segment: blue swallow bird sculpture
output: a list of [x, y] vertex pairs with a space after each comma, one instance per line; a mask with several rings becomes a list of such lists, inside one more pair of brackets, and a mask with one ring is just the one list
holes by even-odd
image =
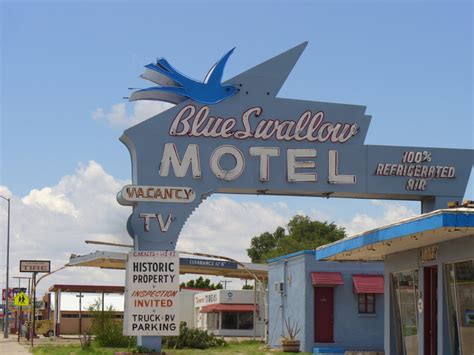
[[143, 100], [151, 100], [164, 101], [176, 104], [189, 99], [206, 104], [215, 104], [234, 95], [239, 90], [234, 86], [221, 84], [224, 68], [228, 59], [235, 49], [235, 47], [228, 52], [210, 69], [203, 82], [194, 80], [180, 73], [174, 68], [163, 58], [159, 59], [156, 64], [151, 63], [145, 66], [146, 70], [141, 76], [142, 78], [153, 82], [159, 85], [133, 92], [129, 99], [130, 101]]

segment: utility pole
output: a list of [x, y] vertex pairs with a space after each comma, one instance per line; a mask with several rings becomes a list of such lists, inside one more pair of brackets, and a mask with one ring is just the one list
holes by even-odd
[[7, 238], [6, 261], [6, 301], [4, 309], [4, 338], [8, 338], [10, 328], [9, 323], [9, 262], [10, 228], [10, 198], [5, 198], [7, 197], [0, 196], [3, 199], [7, 201], [8, 205], [8, 211], [7, 234]]
[[82, 298], [85, 296], [81, 294], [83, 293], [81, 292], [78, 293], [80, 294], [75, 296], [79, 298], [79, 335], [83, 334], [82, 333]]
[[33, 292], [33, 305], [32, 310], [33, 308], [32, 316], [32, 320], [31, 335], [30, 337], [31, 341], [31, 345], [33, 348], [34, 344], [34, 338], [36, 335], [35, 329], [36, 309], [36, 278], [37, 272], [33, 272], [32, 275], [32, 284], [34, 285]]
[[233, 281], [229, 280], [223, 280], [219, 282], [224, 284], [224, 289], [226, 289], [226, 287], [227, 283], [231, 283]]

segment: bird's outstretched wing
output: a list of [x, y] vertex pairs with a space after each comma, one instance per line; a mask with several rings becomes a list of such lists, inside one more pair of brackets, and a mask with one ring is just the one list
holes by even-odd
[[157, 83], [163, 86], [169, 86], [167, 85], [162, 85], [161, 82], [165, 83], [167, 79], [168, 80], [172, 80], [173, 85], [170, 86], [178, 86], [185, 87], [194, 85], [198, 82], [182, 74], [170, 65], [164, 58], [160, 58], [156, 64], [150, 63], [144, 67], [155, 72], [160, 75], [155, 76], [155, 79], [159, 81]]
[[165, 101], [174, 104], [178, 104], [188, 99], [183, 89], [178, 87], [153, 87], [145, 89], [136, 91], [131, 94], [128, 101], [144, 100]]
[[216, 85], [220, 85], [222, 79], [225, 66], [228, 59], [235, 49], [235, 47], [234, 47], [223, 56], [209, 71], [205, 78], [204, 83], [209, 84]]
[[144, 72], [140, 77], [143, 79], [148, 80], [154, 83], [164, 87], [180, 87], [181, 85], [177, 82], [165, 75], [160, 73], [160, 72], [146, 68]]

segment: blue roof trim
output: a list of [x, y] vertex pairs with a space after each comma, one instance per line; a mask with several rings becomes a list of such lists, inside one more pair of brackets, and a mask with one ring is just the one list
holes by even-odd
[[425, 231], [448, 227], [474, 227], [474, 214], [461, 212], [457, 213], [447, 212], [424, 217], [398, 225], [390, 226], [352, 238], [344, 240], [322, 247], [316, 251], [315, 256], [316, 260], [321, 260], [345, 252], [377, 243]]
[[344, 354], [346, 350], [344, 348], [340, 348], [336, 347], [332, 348], [325, 347], [325, 348], [318, 347], [314, 347], [313, 350], [313, 354]]
[[301, 255], [307, 254], [308, 255], [313, 254], [316, 252], [313, 250], [303, 250], [301, 251], [300, 251], [277, 257], [273, 258], [267, 260], [267, 263], [271, 263], [286, 259], [294, 257]]

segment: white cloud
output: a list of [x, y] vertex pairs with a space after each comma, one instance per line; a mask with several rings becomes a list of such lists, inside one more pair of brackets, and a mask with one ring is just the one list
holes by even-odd
[[50, 211], [72, 216], [77, 218], [78, 214], [78, 211], [67, 197], [62, 193], [57, 193], [50, 188], [51, 187], [47, 187], [40, 190], [34, 189], [26, 196], [21, 201], [26, 205], [49, 209]]
[[[24, 197], [13, 196], [6, 187], [0, 185], [0, 196], [11, 196], [10, 270], [10, 277], [19, 275], [18, 267], [20, 259], [40, 259], [51, 260], [53, 270], [67, 263], [71, 253], [84, 254], [95, 251], [84, 243], [86, 239], [115, 241], [130, 244], [130, 238], [126, 232], [125, 224], [131, 209], [120, 206], [115, 200], [116, 194], [127, 181], [118, 181], [110, 175], [94, 160], [80, 166], [74, 174], [63, 177], [56, 185], [33, 190]], [[123, 272], [88, 268], [70, 268], [49, 277], [38, 286], [44, 292], [51, 283], [68, 283], [123, 284]], [[7, 232], [6, 228], [7, 208], [0, 208], [0, 232], [2, 244], [0, 248], [0, 288], [5, 287], [5, 271], [6, 249], [3, 244]]]
[[[82, 255], [99, 250], [128, 251], [111, 247], [85, 245], [84, 240], [99, 240], [131, 244], [132, 242], [126, 231], [126, 221], [131, 212], [131, 208], [120, 206], [116, 201], [116, 193], [129, 181], [119, 181], [107, 173], [99, 163], [91, 161], [86, 164], [80, 164], [74, 173], [63, 177], [57, 184], [32, 190], [25, 196], [12, 196], [11, 215], [10, 276], [18, 276], [19, 259], [43, 259], [52, 261], [52, 270], [56, 269], [67, 263], [71, 253]], [[205, 201], [189, 219], [179, 239], [178, 248], [187, 251], [197, 251], [229, 256], [242, 261], [248, 260], [246, 249], [249, 245], [251, 237], [266, 231], [273, 231], [278, 226], [286, 224], [290, 217], [291, 212], [284, 203], [265, 204], [256, 202], [239, 202], [222, 195], [215, 195]], [[75, 284], [124, 284], [124, 271], [76, 267], [63, 270], [45, 279], [39, 286], [40, 293], [45, 292], [52, 283]], [[5, 247], [0, 247], [0, 288], [5, 286]], [[0, 240], [5, 241], [7, 208], [0, 208]], [[0, 186], [0, 195], [5, 196], [13, 195], [6, 187]], [[237, 287], [237, 281], [230, 285]]]
[[246, 251], [250, 244], [250, 240], [253, 236], [257, 236], [266, 231], [273, 231], [279, 226], [285, 226], [290, 218], [289, 214], [281, 210], [282, 205], [278, 203], [268, 206], [255, 202], [238, 202], [226, 196], [215, 195], [204, 202], [191, 216], [184, 228], [178, 241], [177, 249], [182, 250], [217, 254], [235, 258], [240, 261], [249, 261]]
[[133, 108], [131, 113], [127, 113], [127, 105], [124, 103], [118, 103], [113, 105], [108, 112], [101, 108], [97, 108], [92, 114], [92, 118], [96, 120], [105, 120], [111, 127], [118, 128], [128, 128], [156, 115], [172, 107], [173, 105], [165, 102], [149, 101], [138, 101], [133, 103]]
[[397, 202], [389, 202], [376, 200], [372, 200], [371, 203], [381, 208], [382, 215], [376, 216], [370, 216], [364, 213], [357, 213], [350, 222], [342, 222], [341, 225], [345, 227], [348, 236], [350, 236], [396, 222], [417, 215], [417, 213], [409, 208]]
[[309, 216], [312, 220], [322, 221], [322, 222], [326, 221], [329, 223], [330, 223], [334, 220], [330, 217], [332, 216], [325, 211], [318, 209], [311, 209]]

